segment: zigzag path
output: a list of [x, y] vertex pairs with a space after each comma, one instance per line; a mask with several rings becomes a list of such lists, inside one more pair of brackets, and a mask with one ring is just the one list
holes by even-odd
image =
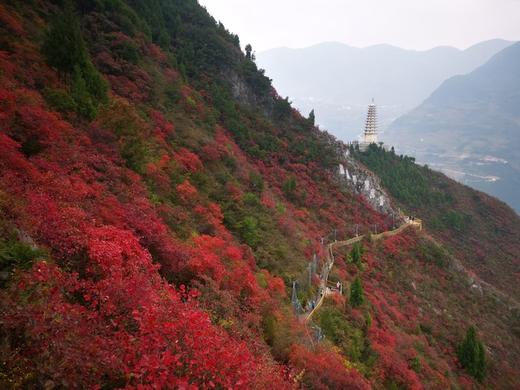
[[[367, 236], [361, 235], [342, 241], [337, 241], [327, 244], [326, 251], [326, 260], [320, 278], [319, 299], [314, 308], [309, 312], [303, 316], [305, 323], [309, 322], [313, 315], [321, 306], [326, 296], [330, 290], [327, 287], [329, 274], [334, 264], [334, 257], [333, 250], [336, 248], [341, 248], [361, 241]], [[407, 228], [412, 226], [421, 230], [422, 228], [422, 221], [418, 218], [413, 220], [408, 220], [402, 225], [396, 229], [387, 231], [377, 234], [372, 235], [369, 237], [373, 240], [377, 240], [396, 235], [400, 233]]]

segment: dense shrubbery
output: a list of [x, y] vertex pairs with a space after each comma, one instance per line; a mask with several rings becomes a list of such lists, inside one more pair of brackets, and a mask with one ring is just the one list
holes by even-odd
[[[371, 353], [366, 335], [363, 330], [358, 324], [354, 324], [349, 321], [348, 317], [337, 308], [327, 305], [319, 311], [318, 324], [323, 331], [326, 338], [342, 349], [352, 362], [369, 366], [374, 362], [375, 356]], [[363, 371], [367, 371], [366, 367]]]
[[[313, 388], [365, 388], [392, 385], [415, 388], [418, 357], [422, 378], [432, 378], [428, 366], [406, 337], [397, 338], [399, 321], [412, 330], [415, 312], [407, 300], [402, 308], [388, 287], [375, 288], [372, 279], [379, 280], [373, 253], [362, 254], [359, 246], [351, 253], [356, 266], [342, 260], [337, 277], [347, 284], [347, 274], [358, 275], [363, 288], [351, 295], [364, 303], [354, 309], [338, 294], [333, 294], [334, 310], [327, 305], [319, 320], [327, 338], [341, 349], [324, 340], [317, 349], [309, 348], [309, 333], [291, 312], [285, 287], [304, 278], [299, 296], [307, 299], [315, 289], [316, 276], [305, 272], [312, 255], [324, 256], [319, 240], [336, 227], [338, 238], [349, 236], [355, 223], [365, 229], [383, 219], [354, 194], [343, 192], [328, 169], [337, 166], [337, 142], [329, 135], [319, 131], [271, 89], [270, 81], [256, 67], [251, 51], [244, 57], [237, 39], [193, 0], [100, 0], [75, 2], [76, 9], [57, 7], [71, 2], [41, 1], [37, 11], [33, 2], [17, 2], [16, 7], [0, 4], [0, 239], [1, 280], [0, 301], [2, 306], [0, 387], [95, 386], [110, 388], [133, 386], [196, 388], [283, 388], [302, 385]], [[398, 250], [413, 246], [407, 237], [391, 240], [386, 247], [394, 259], [407, 261]], [[233, 97], [229, 80], [236, 77], [249, 88], [247, 96]], [[436, 263], [442, 255], [425, 245], [426, 264]]]
[[42, 49], [48, 64], [56, 69], [70, 81], [70, 95], [64, 91], [51, 91], [47, 94], [50, 104], [56, 108], [65, 111], [72, 110], [82, 117], [91, 120], [96, 116], [98, 105], [107, 101], [107, 84], [90, 60], [75, 13], [71, 1], [65, 1], [64, 11], [55, 17], [47, 33]]
[[[2, 285], [2, 308], [9, 307], [1, 330], [6, 357], [15, 352], [17, 357], [2, 365], [1, 385], [41, 386], [51, 379], [56, 387], [73, 383], [113, 387], [142, 384], [158, 387], [207, 386], [242, 388], [288, 387], [288, 376], [300, 363], [290, 363], [292, 350], [308, 338], [286, 305], [285, 284], [268, 269], [290, 281], [299, 276], [316, 247], [315, 240], [333, 223], [351, 219], [349, 207], [359, 199], [342, 194], [316, 163], [309, 164], [309, 154], [330, 156], [330, 144], [285, 102], [278, 118], [286, 129], [282, 135], [269, 118], [242, 108], [232, 96], [223, 70], [239, 74], [261, 101], [272, 97], [269, 79], [239, 52], [238, 41], [194, 2], [95, 1], [78, 3], [77, 9], [68, 6], [60, 10], [49, 2], [47, 31], [41, 45], [27, 45], [29, 54], [0, 52], [0, 114], [3, 126], [0, 135], [0, 189]], [[304, 157], [288, 147], [295, 132], [305, 132]], [[356, 213], [356, 223], [367, 223], [378, 215], [369, 209]], [[353, 370], [343, 370], [332, 383], [350, 378], [364, 383]], [[292, 186], [285, 195], [283, 182], [287, 176], [306, 187]], [[299, 380], [325, 381], [318, 370]], [[318, 210], [307, 209], [329, 197], [335, 200]], [[341, 357], [333, 352], [321, 353], [333, 362], [341, 362]], [[19, 231], [28, 243], [4, 231]], [[24, 4], [25, 15], [32, 15], [32, 5]], [[15, 73], [30, 62], [30, 72]], [[23, 23], [18, 24], [20, 39], [24, 40]], [[109, 95], [105, 92], [105, 77], [112, 89]], [[277, 325], [261, 319], [275, 318]], [[314, 195], [309, 203], [306, 193]]]
[[460, 212], [454, 210], [450, 210], [431, 221], [431, 225], [433, 229], [443, 230], [447, 229], [452, 230], [459, 232], [463, 232], [468, 225], [471, 221], [471, 217]]
[[435, 182], [435, 175], [427, 168], [416, 165], [414, 157], [402, 156], [397, 156], [393, 150], [387, 151], [381, 147], [375, 144], [370, 144], [366, 152], [361, 152], [357, 149], [351, 148], [351, 150], [357, 158], [378, 175], [381, 179], [383, 184], [391, 193], [395, 198], [412, 208], [419, 208], [424, 206], [433, 207], [449, 204], [452, 200], [451, 196], [441, 188], [436, 188], [431, 185]]

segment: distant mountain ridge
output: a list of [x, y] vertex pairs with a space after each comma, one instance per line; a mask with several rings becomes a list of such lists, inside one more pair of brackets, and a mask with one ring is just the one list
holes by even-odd
[[492, 57], [488, 62], [467, 75], [455, 76], [447, 80], [436, 90], [417, 108], [393, 122], [385, 136], [388, 142], [399, 146], [404, 152], [414, 154], [422, 161], [439, 167], [449, 174], [477, 188], [490, 193], [511, 204], [519, 212], [520, 206], [518, 195], [520, 188], [520, 160], [518, 152], [520, 145], [520, 43], [515, 43]]
[[380, 107], [380, 121], [383, 128], [393, 120], [419, 104], [446, 79], [455, 75], [468, 73], [484, 63], [495, 54], [513, 42], [496, 39], [479, 43], [463, 50], [445, 46], [440, 46], [424, 51], [408, 50], [385, 44], [371, 46], [364, 48], [358, 48], [335, 42], [328, 42], [301, 49], [278, 48], [258, 53], [257, 62], [273, 80], [275, 86], [281, 95], [288, 96], [304, 114], [315, 108], [318, 122], [340, 138], [347, 140], [357, 137], [362, 127], [367, 104], [372, 97]]

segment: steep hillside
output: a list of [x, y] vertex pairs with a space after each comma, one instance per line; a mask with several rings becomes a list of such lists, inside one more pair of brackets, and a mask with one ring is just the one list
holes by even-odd
[[517, 151], [520, 147], [520, 80], [520, 43], [516, 43], [497, 54], [484, 65], [467, 75], [454, 77], [447, 80], [418, 107], [394, 122], [385, 136], [388, 142], [399, 146], [402, 151], [414, 155], [423, 162], [444, 170], [448, 174], [476, 188], [498, 197], [508, 203], [518, 212], [520, 208], [518, 193], [520, 189], [520, 162]]
[[316, 320], [325, 334], [325, 342], [340, 348], [359, 370], [380, 378], [383, 385], [375, 388], [424, 388], [429, 389], [472, 388], [469, 378], [456, 369], [457, 346], [469, 326], [476, 324], [485, 345], [488, 358], [487, 387], [501, 389], [517, 388], [519, 384], [515, 362], [520, 356], [518, 345], [519, 305], [514, 306], [499, 293], [461, 271], [457, 260], [451, 256], [428, 234], [418, 233], [409, 228], [399, 235], [382, 240], [363, 240], [362, 255], [356, 265], [349, 250], [337, 251], [335, 267], [330, 278], [334, 282], [338, 280], [360, 280], [364, 297], [361, 304], [353, 304], [352, 292], [347, 302], [335, 293], [318, 312]]
[[[413, 158], [396, 154], [372, 144], [365, 153], [351, 147], [351, 155], [378, 175], [383, 185], [404, 214], [422, 219], [422, 225], [429, 232], [424, 235], [406, 234], [388, 239], [383, 244], [369, 245], [366, 258], [369, 274], [362, 273], [371, 304], [384, 298], [384, 313], [390, 317], [390, 329], [402, 328], [409, 318], [398, 317], [405, 307], [418, 310], [411, 316], [420, 323], [416, 333], [408, 332], [396, 336], [405, 348], [407, 336], [416, 334], [428, 337], [427, 349], [421, 351], [419, 360], [429, 362], [429, 368], [437, 367], [431, 347], [451, 349], [454, 344], [453, 336], [475, 323], [481, 331], [493, 361], [489, 370], [503, 376], [490, 381], [491, 388], [514, 388], [519, 387], [517, 369], [509, 363], [520, 357], [518, 343], [520, 320], [520, 292], [519, 288], [520, 254], [520, 218], [505, 204], [490, 196], [462, 185], [440, 173], [416, 164]], [[372, 291], [375, 285], [377, 291], [391, 291], [397, 294], [391, 302]], [[357, 273], [356, 267], [348, 266], [353, 274]], [[448, 353], [456, 356], [456, 350]], [[426, 387], [430, 388], [435, 386], [431, 383]], [[440, 388], [448, 387], [445, 383]]]
[[470, 270], [483, 280], [518, 300], [520, 296], [519, 272], [520, 268], [520, 219], [510, 207], [490, 196], [462, 185], [440, 173], [415, 163], [413, 158], [396, 155], [393, 150], [387, 151], [372, 144], [366, 152], [353, 151], [354, 156], [380, 177], [383, 185], [401, 207], [406, 214], [420, 216], [424, 221], [426, 228]]
[[315, 108], [319, 123], [341, 139], [352, 140], [359, 135], [363, 126], [366, 113], [366, 106], [373, 97], [380, 107], [380, 121], [383, 128], [396, 118], [417, 106], [446, 79], [455, 75], [468, 73], [484, 63], [492, 56], [512, 43], [501, 40], [492, 40], [480, 43], [464, 50], [460, 50], [450, 47], [438, 47], [424, 51], [407, 50], [388, 45], [379, 45], [363, 48], [357, 48], [339, 43], [324, 43], [301, 49], [278, 48], [258, 53], [258, 63], [274, 81], [280, 94], [289, 97], [301, 111], [306, 113]]
[[[0, 4], [0, 388], [222, 388], [265, 389], [446, 388], [446, 386], [480, 386], [478, 381], [467, 376], [453, 355], [468, 325], [473, 324], [487, 347], [488, 371], [483, 385], [517, 386], [518, 328], [510, 308], [502, 304], [502, 297], [490, 311], [488, 290], [473, 296], [473, 304], [459, 306], [435, 288], [439, 274], [461, 302], [469, 302], [465, 273], [460, 269], [447, 270], [443, 258], [448, 257], [427, 234], [407, 232], [381, 244], [367, 242], [367, 254], [377, 253], [379, 263], [355, 266], [366, 270], [362, 276], [368, 302], [351, 311], [354, 299], [337, 309], [348, 319], [332, 327], [321, 324], [320, 312], [315, 329], [302, 321], [294, 306], [308, 307], [320, 292], [318, 275], [326, 260], [325, 243], [357, 233], [369, 235], [374, 226], [384, 231], [402, 222], [382, 185], [387, 183], [345, 153], [348, 147], [315, 127], [312, 118], [305, 118], [280, 98], [248, 53], [241, 53], [238, 37], [230, 33], [193, 0], [7, 1]], [[414, 313], [431, 308], [455, 320], [443, 330]], [[352, 264], [343, 261], [332, 272], [348, 291], [354, 286]], [[416, 247], [417, 272], [400, 273], [403, 258]], [[418, 274], [423, 274], [417, 296], [395, 287], [405, 282], [393, 275], [418, 283]], [[346, 339], [340, 349], [329, 332], [341, 331], [347, 325], [357, 339]], [[339, 164], [357, 178], [348, 182], [337, 171]], [[493, 216], [495, 204], [482, 204], [482, 211]], [[510, 242], [511, 253], [519, 253], [517, 242]], [[341, 304], [346, 296], [330, 295]], [[296, 286], [292, 307], [290, 298], [292, 285]], [[403, 291], [402, 298], [391, 291]]]

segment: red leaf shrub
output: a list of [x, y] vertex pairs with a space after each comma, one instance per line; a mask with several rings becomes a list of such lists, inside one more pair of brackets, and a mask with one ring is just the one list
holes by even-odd
[[370, 388], [369, 383], [354, 369], [350, 369], [346, 367], [340, 356], [335, 353], [322, 349], [312, 352], [300, 345], [294, 345], [291, 352], [290, 357], [291, 363], [302, 371], [303, 377], [302, 382], [307, 387], [315, 389], [338, 389], [369, 390]]
[[179, 184], [176, 186], [176, 190], [182, 200], [186, 202], [190, 202], [190, 201], [194, 200], [198, 193], [197, 189], [187, 180], [186, 179], [183, 183]]
[[198, 155], [192, 152], [185, 148], [181, 148], [175, 155], [175, 160], [187, 171], [192, 172], [196, 172], [202, 170], [203, 165]]

